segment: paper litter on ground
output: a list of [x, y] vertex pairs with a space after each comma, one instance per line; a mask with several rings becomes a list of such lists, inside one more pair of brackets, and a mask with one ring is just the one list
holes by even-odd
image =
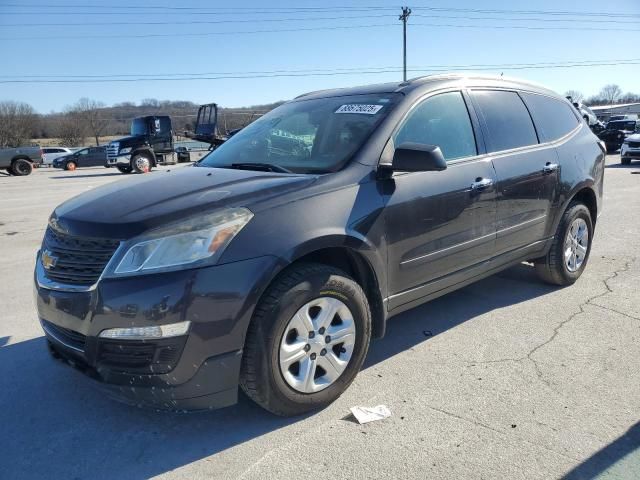
[[384, 405], [379, 405], [374, 407], [367, 407], [359, 406], [351, 407], [350, 410], [354, 417], [355, 417], [359, 424], [363, 424], [387, 418], [391, 416], [391, 411]]

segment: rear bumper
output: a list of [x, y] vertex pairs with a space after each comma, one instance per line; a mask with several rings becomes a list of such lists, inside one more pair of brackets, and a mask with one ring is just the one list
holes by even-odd
[[[96, 381], [102, 390], [109, 396], [134, 405], [176, 410], [193, 410], [217, 408], [233, 404], [236, 400], [244, 337], [256, 303], [280, 261], [275, 257], [261, 257], [243, 261], [197, 269], [118, 279], [103, 279], [88, 291], [58, 290], [44, 286], [35, 278], [35, 298], [39, 317], [51, 351], [55, 357], [65, 361]], [[100, 331], [111, 328], [142, 327], [173, 324], [190, 320], [191, 328], [185, 336], [148, 340], [115, 340], [99, 337]]]

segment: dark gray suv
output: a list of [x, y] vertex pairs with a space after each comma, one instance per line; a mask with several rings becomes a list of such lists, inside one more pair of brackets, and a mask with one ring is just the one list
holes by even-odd
[[53, 355], [81, 369], [112, 395], [130, 403], [172, 409], [207, 409], [235, 403], [239, 384], [249, 396], [270, 412], [293, 416], [331, 403], [350, 385], [364, 361], [371, 337], [382, 337], [389, 317], [525, 260], [533, 262], [543, 281], [570, 286], [586, 268], [602, 197], [605, 149], [567, 100], [546, 89], [524, 82], [492, 77], [442, 75], [395, 83], [309, 93], [284, 104], [242, 130], [194, 166], [143, 175], [91, 190], [60, 205], [51, 215], [35, 269], [37, 311]]

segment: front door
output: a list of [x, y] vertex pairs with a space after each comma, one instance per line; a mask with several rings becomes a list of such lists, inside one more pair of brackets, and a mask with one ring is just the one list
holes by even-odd
[[478, 156], [478, 149], [468, 109], [461, 92], [455, 91], [429, 97], [414, 108], [393, 138], [395, 147], [407, 142], [439, 145], [448, 164], [446, 171], [436, 172], [396, 173], [389, 182], [393, 182], [384, 212], [388, 247], [389, 310], [408, 303], [447, 286], [447, 276], [489, 259], [494, 254], [496, 210], [495, 173], [490, 159]]

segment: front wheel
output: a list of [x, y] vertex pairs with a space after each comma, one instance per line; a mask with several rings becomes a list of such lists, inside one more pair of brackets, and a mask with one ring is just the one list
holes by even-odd
[[152, 166], [152, 160], [149, 155], [145, 154], [136, 154], [131, 161], [131, 166], [136, 173], [147, 173], [151, 171]]
[[70, 161], [65, 164], [64, 169], [70, 171], [75, 171], [77, 167], [76, 163], [72, 161]]
[[122, 173], [124, 174], [128, 174], [132, 172], [132, 167], [128, 165], [117, 165], [117, 169]]
[[338, 398], [352, 382], [362, 365], [368, 349], [371, 333], [370, 311], [367, 299], [361, 287], [341, 270], [320, 264], [301, 264], [290, 268], [269, 287], [255, 310], [246, 339], [240, 379], [240, 384], [245, 393], [263, 408], [277, 415], [288, 416], [297, 415], [326, 406]]
[[571, 203], [565, 212], [559, 224], [551, 247], [547, 255], [535, 261], [536, 272], [543, 281], [552, 284], [564, 286], [573, 284], [580, 276], [585, 268], [589, 257], [593, 236], [593, 225], [589, 209], [583, 203]]

